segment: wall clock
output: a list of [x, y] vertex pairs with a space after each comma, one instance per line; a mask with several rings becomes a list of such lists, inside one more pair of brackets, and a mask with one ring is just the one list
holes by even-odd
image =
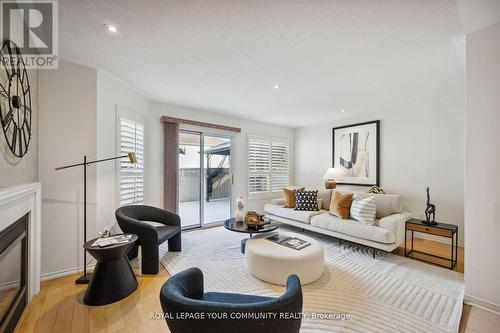
[[27, 153], [31, 138], [32, 133], [31, 126], [32, 111], [31, 106], [31, 94], [28, 75], [20, 50], [14, 42], [8, 40], [3, 42], [0, 51], [0, 118], [3, 132], [10, 150], [16, 157], [22, 157]]

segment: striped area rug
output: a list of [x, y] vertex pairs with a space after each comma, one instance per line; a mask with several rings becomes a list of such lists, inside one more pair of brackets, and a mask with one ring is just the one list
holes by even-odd
[[[326, 268], [321, 278], [313, 283], [303, 286], [305, 316], [301, 331], [306, 332], [448, 332], [457, 332], [461, 315], [464, 292], [463, 274], [380, 251], [374, 260], [371, 255], [371, 250], [363, 246], [345, 242], [340, 245], [337, 239], [311, 232], [305, 231], [307, 235], [316, 239], [324, 246]], [[183, 233], [183, 252], [167, 252], [167, 242], [160, 247], [161, 262], [171, 275], [190, 267], [199, 267], [204, 273], [206, 291], [218, 291], [246, 293], [260, 295], [277, 296], [284, 292], [284, 287], [266, 283], [255, 278], [246, 271], [244, 255], [240, 253], [240, 240], [248, 235], [228, 231], [221, 227]], [[344, 314], [344, 319], [318, 318], [332, 314]], [[299, 229], [283, 225], [280, 230], [296, 232], [300, 233]]]

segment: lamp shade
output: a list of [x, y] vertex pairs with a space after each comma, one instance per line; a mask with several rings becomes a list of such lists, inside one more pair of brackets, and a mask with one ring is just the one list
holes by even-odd
[[328, 168], [324, 176], [323, 177], [324, 180], [332, 180], [339, 179], [340, 177], [340, 170], [336, 168]]

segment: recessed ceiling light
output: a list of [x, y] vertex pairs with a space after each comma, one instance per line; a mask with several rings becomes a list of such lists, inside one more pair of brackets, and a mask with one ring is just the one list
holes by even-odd
[[274, 89], [276, 89], [276, 90], [280, 88], [279, 85], [274, 85]]
[[345, 113], [345, 112], [344, 108], [341, 112], [344, 113]]
[[105, 24], [104, 23], [103, 28], [112, 33], [116, 33], [117, 31], [117, 27], [111, 24]]

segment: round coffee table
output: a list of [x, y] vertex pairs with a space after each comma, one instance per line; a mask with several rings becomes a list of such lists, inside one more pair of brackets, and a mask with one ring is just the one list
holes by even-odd
[[300, 250], [296, 250], [276, 243], [267, 239], [268, 235], [261, 235], [254, 237], [247, 242], [245, 254], [247, 269], [252, 275], [263, 281], [278, 285], [285, 285], [289, 275], [294, 274], [298, 275], [302, 284], [307, 284], [315, 281], [320, 278], [324, 270], [324, 250], [322, 245], [314, 239], [305, 235], [286, 232], [282, 233], [278, 234], [297, 238], [307, 241], [310, 245]]
[[246, 233], [250, 235], [250, 238], [246, 238], [241, 240], [241, 253], [245, 254], [245, 246], [247, 241], [251, 238], [253, 234], [258, 234], [270, 232], [275, 230], [280, 226], [277, 224], [272, 222], [268, 224], [263, 225], [260, 229], [255, 229], [249, 228], [241, 221], [236, 222], [234, 218], [230, 218], [224, 222], [224, 227], [229, 230], [235, 232]]
[[97, 262], [88, 287], [84, 295], [83, 302], [88, 305], [103, 305], [113, 303], [126, 297], [136, 290], [138, 285], [137, 280], [126, 256], [138, 238], [137, 234], [132, 236], [129, 242], [101, 247], [91, 245], [98, 239], [96, 238], [85, 243], [84, 248], [95, 258]]

